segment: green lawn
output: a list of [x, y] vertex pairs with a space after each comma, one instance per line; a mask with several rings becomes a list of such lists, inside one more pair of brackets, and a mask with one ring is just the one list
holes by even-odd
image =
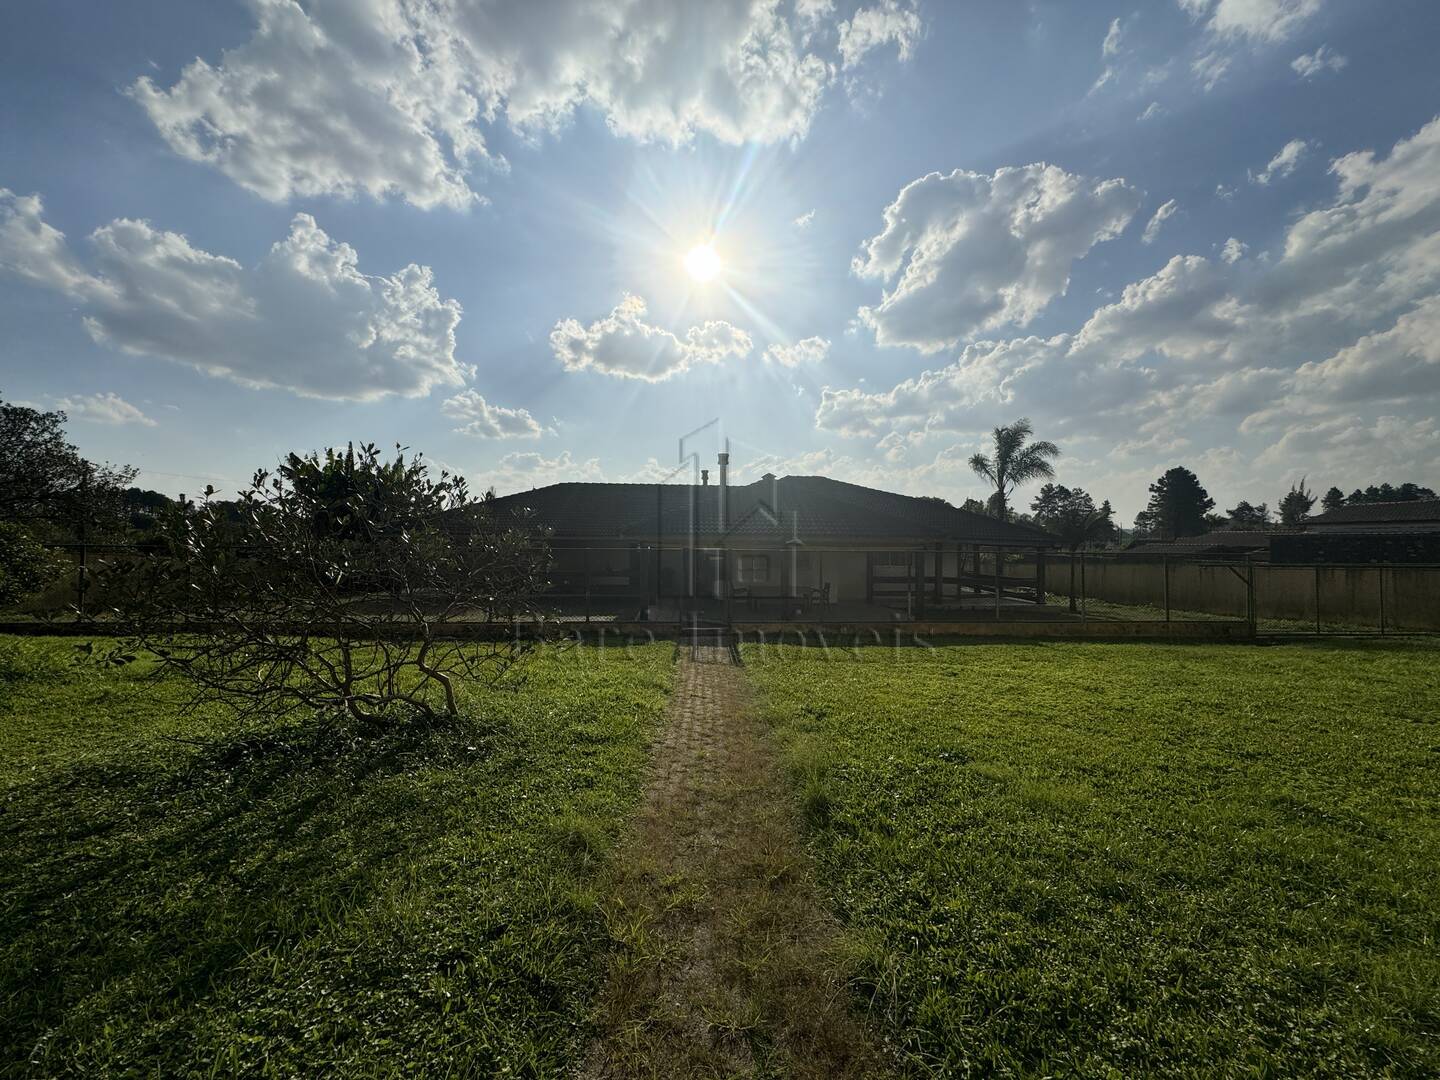
[[604, 855], [636, 799], [648, 741], [669, 687], [670, 646], [607, 652], [604, 664], [588, 649], [542, 654], [526, 665], [524, 688], [468, 692], [463, 722], [321, 738], [291, 729], [262, 730], [238, 741], [219, 715], [183, 715], [178, 683], [143, 679], [140, 671], [73, 666], [74, 641], [0, 639], [0, 947], [0, 1075], [349, 1074], [554, 1074], [572, 1061], [585, 1013], [603, 971], [604, 925], [593, 890]]
[[825, 653], [818, 649], [750, 647], [745, 658], [794, 769], [820, 879], [856, 944], [857, 996], [916, 1075], [1440, 1075], [1440, 650], [1432, 645], [1365, 642], [1280, 647], [1053, 643]]

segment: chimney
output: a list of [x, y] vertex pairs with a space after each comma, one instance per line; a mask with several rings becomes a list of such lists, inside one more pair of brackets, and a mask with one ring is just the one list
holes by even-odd
[[701, 469], [701, 476], [702, 486], [708, 486], [709, 470], [707, 469]]
[[727, 526], [728, 473], [729, 455], [728, 450], [718, 454], [719, 474], [718, 515], [720, 529], [723, 533]]

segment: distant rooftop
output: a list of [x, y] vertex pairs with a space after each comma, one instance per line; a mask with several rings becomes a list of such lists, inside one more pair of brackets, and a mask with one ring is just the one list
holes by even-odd
[[1056, 538], [1038, 529], [955, 508], [939, 500], [904, 495], [817, 476], [767, 477], [749, 484], [728, 486], [726, 528], [720, 530], [719, 485], [565, 482], [501, 497], [495, 501], [499, 512], [528, 513], [560, 539], [640, 539], [652, 536], [732, 537], [777, 543], [797, 538], [802, 543], [869, 540], [907, 546], [929, 541], [1013, 545], [1019, 547], [1054, 546]]
[[1343, 506], [1309, 519], [1306, 525], [1370, 525], [1386, 523], [1440, 523], [1440, 498], [1402, 501], [1363, 503]]

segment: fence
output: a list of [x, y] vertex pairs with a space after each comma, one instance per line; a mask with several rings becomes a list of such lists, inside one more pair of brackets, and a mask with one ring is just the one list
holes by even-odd
[[[1061, 554], [957, 543], [904, 547], [817, 547], [794, 543], [781, 547], [734, 543], [720, 546], [619, 543], [601, 546], [553, 545], [547, 587], [537, 607], [560, 618], [582, 622], [720, 623], [771, 622], [824, 623], [1036, 621], [1148, 624], [1223, 621], [1274, 634], [1440, 633], [1440, 564], [1288, 564], [1167, 558], [1146, 560], [1120, 554]], [[80, 600], [75, 584], [86, 581], [93, 611], [105, 607], [94, 571], [112, 560], [140, 554], [130, 545], [57, 545], [79, 565], [46, 599], [52, 609]]]
[[[1088, 554], [1073, 559], [1083, 579], [1083, 607], [1089, 616], [1105, 618], [1164, 619], [1227, 619], [1248, 621], [1263, 633], [1440, 633], [1440, 564], [1328, 564], [1164, 559], [1146, 561], [1124, 556]], [[1056, 560], [1069, 566], [1069, 556]]]

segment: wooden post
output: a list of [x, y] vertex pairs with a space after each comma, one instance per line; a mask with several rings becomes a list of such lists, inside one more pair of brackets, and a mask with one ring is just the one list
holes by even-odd
[[1168, 624], [1171, 620], [1170, 570], [1170, 564], [1169, 555], [1162, 556], [1163, 588], [1164, 621]]
[[913, 590], [915, 597], [915, 605], [914, 616], [923, 618], [925, 607], [926, 592], [924, 581], [924, 568], [925, 552], [923, 548], [912, 553], [912, 567], [914, 574]]
[[591, 620], [591, 590], [592, 586], [591, 567], [592, 549], [587, 545], [584, 550], [583, 572], [584, 578], [584, 621], [588, 624]]
[[998, 621], [1001, 614], [1001, 577], [1002, 555], [1003, 548], [995, 547], [994, 552], [994, 588], [995, 614]]
[[1377, 568], [1379, 579], [1379, 589], [1378, 593], [1379, 607], [1379, 633], [1383, 636], [1386, 632], [1385, 565], [1381, 564]]
[[933, 586], [934, 590], [934, 598], [937, 603], [943, 602], [943, 572], [944, 554], [943, 543], [936, 543], [934, 552], [935, 562]]
[[1085, 564], [1084, 553], [1083, 547], [1079, 552], [1080, 584], [1080, 612], [1083, 624], [1087, 617]]
[[1317, 635], [1321, 633], [1320, 583], [1321, 581], [1321, 565], [1316, 563], [1314, 569], [1314, 589], [1315, 611], [1315, 631]]

